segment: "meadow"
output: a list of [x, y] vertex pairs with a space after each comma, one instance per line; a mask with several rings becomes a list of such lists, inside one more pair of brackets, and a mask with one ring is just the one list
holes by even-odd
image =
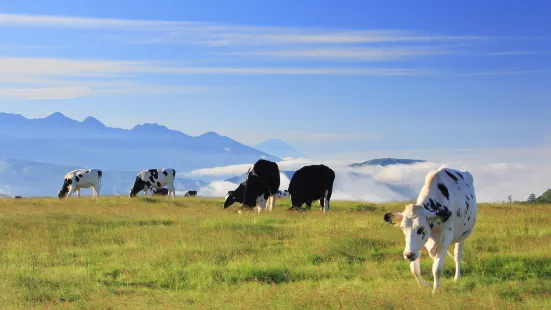
[[[466, 242], [462, 277], [459, 283], [453, 283], [454, 259], [446, 258], [442, 293], [433, 296], [430, 288], [419, 288], [402, 255], [404, 240], [402, 232], [382, 221], [384, 212], [403, 210], [404, 202], [379, 204], [334, 201], [328, 214], [322, 215], [316, 202], [309, 213], [286, 211], [289, 201], [279, 200], [272, 213], [236, 214], [237, 204], [224, 211], [221, 199], [180, 197], [175, 201], [158, 198], [101, 197], [97, 202], [85, 196], [79, 201], [75, 197], [63, 202], [56, 199], [0, 199], [0, 308], [132, 309], [403, 309], [426, 308], [451, 309], [551, 309], [551, 205], [480, 204], [478, 221], [474, 233]], [[432, 282], [431, 261], [425, 251], [422, 256], [422, 270], [425, 278]]]

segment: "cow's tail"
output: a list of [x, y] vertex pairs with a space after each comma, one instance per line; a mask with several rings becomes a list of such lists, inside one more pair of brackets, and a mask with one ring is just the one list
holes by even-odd
[[[455, 259], [452, 253], [448, 250], [447, 253], [451, 258], [455, 260]], [[462, 260], [462, 264], [467, 265], [464, 261], [465, 260]]]
[[98, 170], [98, 182], [100, 187], [101, 187], [102, 179], [102, 174], [103, 176], [102, 170]]

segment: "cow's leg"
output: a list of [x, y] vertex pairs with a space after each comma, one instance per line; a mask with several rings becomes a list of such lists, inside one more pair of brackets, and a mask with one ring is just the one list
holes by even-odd
[[167, 196], [167, 200], [170, 199], [172, 193], [172, 199], [175, 200], [175, 189], [173, 183], [174, 182], [168, 182], [167, 187], [168, 191]]
[[320, 204], [324, 213], [328, 211], [329, 209], [329, 201], [327, 197], [328, 197], [328, 190], [326, 190], [323, 198], [320, 200]]
[[454, 253], [454, 258], [456, 266], [456, 270], [454, 280], [456, 282], [459, 280], [460, 276], [460, 266], [462, 261], [463, 255], [464, 241], [462, 241], [455, 244]]
[[449, 243], [445, 243], [440, 246], [434, 257], [434, 261], [433, 263], [432, 270], [434, 278], [433, 293], [436, 293], [438, 289], [440, 286], [440, 280], [443, 272], [443, 268], [446, 255], [449, 247]]
[[[260, 204], [261, 209], [264, 210], [266, 209], [267, 203], [267, 198], [266, 200], [264, 196], [262, 196]], [[259, 211], [260, 213], [260, 208]]]
[[268, 206], [269, 211], [272, 212], [273, 208], [275, 204], [276, 199], [276, 195], [272, 195], [270, 198], [270, 200]]
[[96, 198], [98, 198], [100, 194], [101, 186], [101, 179], [99, 183], [98, 181], [98, 184], [95, 186], [94, 187]]
[[72, 185], [69, 186], [69, 191], [67, 195], [66, 194], [66, 199], [68, 199], [72, 194], [75, 190], [76, 187], [72, 187], [74, 186]]
[[329, 192], [330, 191], [326, 190], [325, 195], [325, 210], [326, 212], [329, 211], [330, 205], [330, 201]]
[[430, 287], [432, 285], [424, 279], [421, 274], [420, 261], [420, 257], [414, 261], [410, 263], [410, 269], [412, 273], [415, 277], [417, 281], [419, 286], [422, 287], [426, 286]]
[[77, 188], [76, 190], [78, 198], [79, 200], [81, 197], [80, 192], [80, 188]]
[[96, 200], [97, 196], [96, 186], [95, 188], [95, 186], [92, 186], [93, 192], [93, 200]]

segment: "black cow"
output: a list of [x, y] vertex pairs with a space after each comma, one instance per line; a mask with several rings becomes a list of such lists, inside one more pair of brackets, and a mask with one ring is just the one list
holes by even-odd
[[277, 164], [268, 160], [260, 159], [253, 166], [249, 171], [245, 183], [245, 191], [244, 193], [242, 207], [251, 209], [258, 205], [259, 205], [258, 211], [265, 208], [269, 198], [270, 200], [268, 206], [269, 210], [271, 211], [275, 203], [275, 195], [276, 195], [280, 185], [280, 172]]
[[195, 190], [189, 190], [183, 195], [186, 196], [197, 196], [197, 191]]
[[306, 203], [307, 209], [311, 208], [312, 201], [319, 199], [322, 212], [325, 212], [329, 210], [329, 204], [332, 193], [335, 176], [335, 172], [330, 168], [324, 165], [309, 165], [301, 168], [295, 172], [290, 182], [288, 190], [290, 194], [292, 205], [291, 210], [302, 210], [302, 204]]

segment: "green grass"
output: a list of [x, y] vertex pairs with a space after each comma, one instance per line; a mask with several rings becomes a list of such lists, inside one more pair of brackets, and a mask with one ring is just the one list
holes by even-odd
[[[551, 205], [512, 205], [482, 204], [474, 234], [466, 241], [462, 280], [453, 283], [454, 265], [452, 258], [446, 258], [442, 293], [432, 297], [430, 288], [419, 288], [401, 255], [404, 244], [402, 232], [383, 222], [383, 213], [402, 209], [404, 203], [379, 204], [335, 201], [329, 213], [323, 216], [315, 204], [310, 212], [287, 212], [288, 202], [279, 200], [272, 213], [236, 214], [237, 204], [224, 211], [221, 199], [182, 198], [169, 202], [162, 198], [157, 199], [102, 197], [98, 203], [88, 198], [60, 201], [53, 199], [0, 199], [0, 308], [150, 309], [154, 308], [175, 309], [395, 309], [429, 308], [460, 309], [551, 309]], [[423, 252], [422, 265], [424, 278], [431, 280], [431, 259]]]

